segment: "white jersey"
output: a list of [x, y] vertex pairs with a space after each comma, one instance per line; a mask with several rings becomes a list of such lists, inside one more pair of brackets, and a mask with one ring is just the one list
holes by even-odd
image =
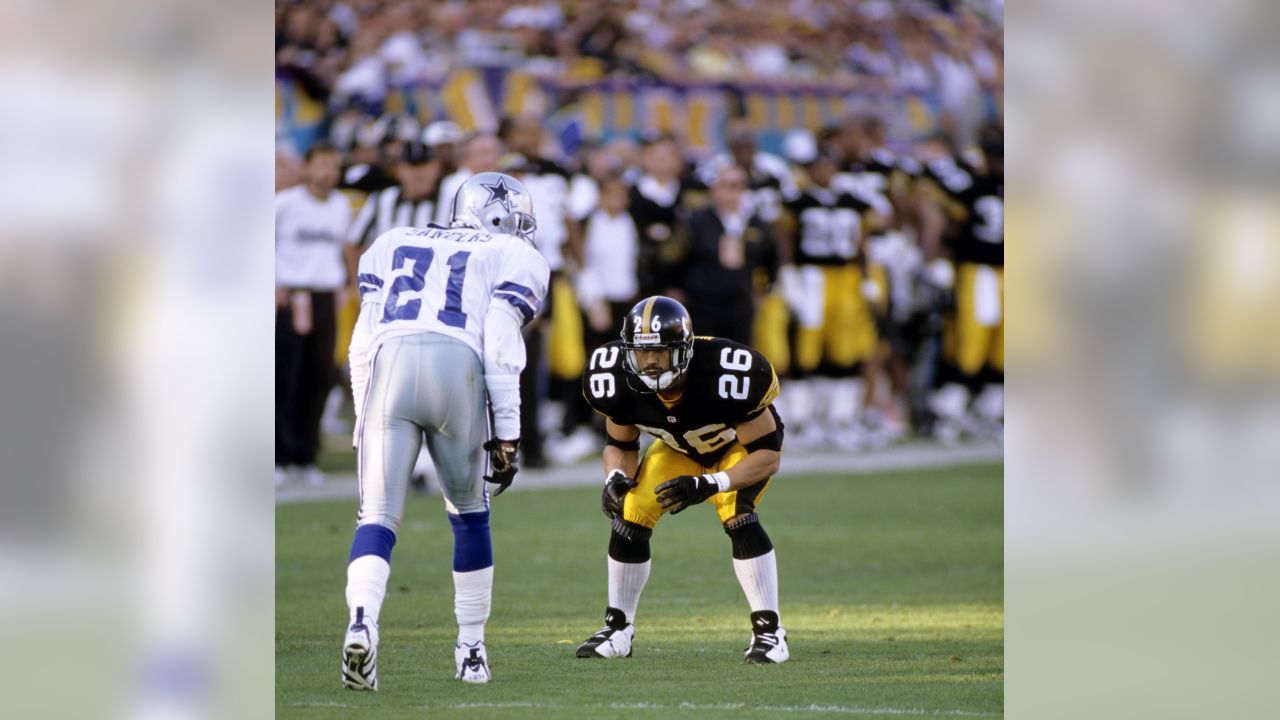
[[466, 228], [448, 229], [430, 225], [424, 228], [400, 227], [379, 236], [359, 260], [358, 281], [362, 305], [374, 304], [371, 310], [370, 346], [375, 348], [390, 337], [420, 333], [437, 333], [459, 339], [483, 357], [484, 320], [491, 301], [506, 302], [517, 311], [525, 324], [535, 319], [547, 292], [550, 272], [546, 261], [535, 247], [515, 236], [488, 233]]
[[277, 286], [318, 290], [333, 290], [343, 286], [346, 273], [342, 260], [343, 238], [351, 222], [351, 207], [349, 201], [339, 192], [333, 190], [325, 200], [319, 200], [311, 195], [303, 184], [278, 192], [275, 202], [275, 224], [276, 232], [275, 277]]
[[562, 269], [564, 264], [563, 245], [569, 236], [566, 224], [566, 204], [569, 194], [569, 182], [563, 172], [544, 171], [539, 173], [528, 173], [521, 175], [520, 179], [526, 186], [533, 201], [534, 216], [539, 219], [536, 240], [539, 250], [547, 259], [550, 268], [557, 271]]

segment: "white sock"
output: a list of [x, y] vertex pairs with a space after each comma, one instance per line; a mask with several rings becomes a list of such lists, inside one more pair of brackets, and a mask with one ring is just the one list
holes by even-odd
[[455, 614], [459, 627], [459, 642], [473, 643], [484, 639], [484, 626], [490, 615], [493, 575], [493, 565], [479, 570], [467, 572], [453, 572], [455, 591]]
[[768, 610], [778, 613], [777, 573], [775, 552], [771, 550], [764, 555], [745, 560], [733, 559], [734, 570], [747, 598], [752, 612]]
[[630, 623], [634, 624], [639, 598], [650, 574], [651, 560], [640, 563], [628, 563], [620, 562], [610, 557], [608, 561], [608, 605], [623, 611]]
[[357, 558], [349, 564], [347, 575], [346, 597], [349, 610], [350, 622], [355, 621], [357, 607], [363, 607], [365, 616], [377, 624], [381, 606], [384, 600], [390, 572], [390, 567], [388, 561], [376, 555], [365, 555]]
[[829, 381], [826, 397], [829, 399], [828, 416], [830, 423], [838, 425], [849, 425], [855, 423], [860, 413], [864, 386], [862, 379], [852, 378], [842, 378]]
[[992, 421], [998, 421], [1003, 418], [1004, 400], [1004, 388], [1003, 383], [991, 383], [985, 385], [983, 389], [972, 402], [973, 411], [981, 418]]
[[790, 383], [785, 394], [788, 399], [787, 415], [785, 415], [789, 423], [793, 423], [798, 426], [804, 425], [812, 419], [812, 380], [798, 380]]
[[964, 386], [957, 383], [949, 383], [931, 394], [928, 402], [931, 410], [942, 419], [960, 422], [968, 414], [969, 392]]

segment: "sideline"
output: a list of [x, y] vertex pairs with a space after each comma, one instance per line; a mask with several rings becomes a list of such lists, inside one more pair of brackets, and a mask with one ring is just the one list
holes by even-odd
[[[881, 449], [852, 454], [846, 452], [820, 451], [784, 453], [779, 478], [795, 473], [830, 472], [866, 473], [893, 470], [923, 468], [982, 462], [1002, 462], [1004, 446], [992, 441], [945, 446], [926, 440], [913, 440]], [[597, 485], [603, 482], [600, 460], [593, 457], [576, 463], [540, 469], [521, 470], [507, 492], [519, 492], [538, 489]], [[354, 474], [334, 474], [318, 485], [293, 485], [277, 488], [276, 504], [350, 498], [357, 497], [356, 478]]]

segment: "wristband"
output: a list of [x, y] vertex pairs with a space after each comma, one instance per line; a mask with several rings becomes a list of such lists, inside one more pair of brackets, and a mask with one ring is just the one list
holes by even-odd
[[615, 475], [621, 475], [625, 478], [629, 477], [625, 473], [622, 469], [618, 468], [613, 470], [607, 474], [604, 483], [607, 485], [614, 479]]
[[718, 492], [727, 492], [730, 488], [730, 480], [728, 474], [724, 471], [713, 473], [705, 476], [719, 487]]

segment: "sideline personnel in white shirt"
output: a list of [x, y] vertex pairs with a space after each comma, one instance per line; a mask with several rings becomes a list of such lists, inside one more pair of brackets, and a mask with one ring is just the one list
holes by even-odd
[[321, 479], [315, 465], [320, 443], [319, 422], [328, 390], [334, 382], [335, 312], [339, 292], [347, 280], [341, 253], [345, 236], [353, 218], [349, 201], [335, 189], [340, 173], [339, 152], [324, 143], [308, 149], [303, 170], [304, 183], [278, 192], [275, 205], [276, 254], [275, 259], [276, 297], [276, 428], [275, 435], [277, 484], [292, 471], [302, 471], [312, 482]]

